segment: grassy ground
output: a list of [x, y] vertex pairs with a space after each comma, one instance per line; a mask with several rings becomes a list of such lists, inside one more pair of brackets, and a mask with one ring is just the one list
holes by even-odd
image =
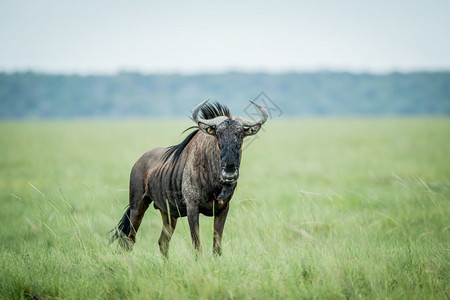
[[114, 245], [108, 245], [109, 232], [119, 220], [128, 201], [128, 176], [134, 161], [150, 147], [175, 144], [182, 139], [181, 131], [190, 125], [189, 120], [170, 122], [46, 122], [0, 123], [0, 298], [130, 299], [263, 298], [297, 298], [338, 299], [342, 298], [449, 299], [450, 293], [450, 119], [391, 119], [355, 120], [314, 120], [269, 122], [254, 140], [247, 141], [244, 151], [239, 185], [232, 203], [224, 234], [224, 255], [218, 259], [212, 256], [212, 218], [202, 217], [200, 221], [203, 252], [198, 260], [194, 259], [186, 218], [180, 221], [171, 243], [169, 261], [162, 260], [157, 243], [161, 228], [160, 214], [149, 208], [138, 235], [138, 240], [133, 253], [123, 253]]

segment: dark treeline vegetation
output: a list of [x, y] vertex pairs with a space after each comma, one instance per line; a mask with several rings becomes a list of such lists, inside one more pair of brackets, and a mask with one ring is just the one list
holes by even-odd
[[70, 75], [53, 75], [30, 72], [0, 73], [0, 118], [7, 119], [34, 118], [121, 117], [171, 117], [186, 116], [195, 104], [207, 98], [224, 102], [234, 110], [246, 107], [248, 99], [256, 98], [263, 91], [282, 111], [284, 116], [305, 116], [326, 115], [345, 116], [368, 115], [450, 115], [450, 72], [434, 72], [394, 73], [382, 75], [327, 72], [270, 74], [262, 73], [240, 73], [234, 72], [219, 74], [179, 75], [145, 75], [137, 73], [119, 73], [115, 75], [95, 75], [90, 76]]

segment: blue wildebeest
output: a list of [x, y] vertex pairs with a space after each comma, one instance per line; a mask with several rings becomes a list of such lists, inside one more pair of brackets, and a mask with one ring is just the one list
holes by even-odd
[[129, 200], [129, 206], [118, 224], [112, 237], [112, 241], [119, 238], [120, 244], [130, 251], [133, 247], [141, 221], [149, 205], [153, 202], [155, 208], [159, 210], [162, 216], [163, 228], [158, 243], [162, 254], [167, 258], [169, 242], [177, 224], [177, 218], [187, 216], [191, 234], [192, 242], [196, 250], [200, 251], [199, 228], [199, 213], [214, 217], [214, 227], [213, 250], [215, 254], [221, 255], [221, 242], [223, 230], [229, 208], [229, 204], [237, 184], [242, 151], [243, 138], [256, 134], [268, 118], [268, 112], [261, 106], [251, 101], [259, 111], [262, 116], [256, 122], [237, 117], [232, 117], [227, 107], [218, 103], [210, 104], [205, 100], [193, 109], [192, 118], [197, 125], [195, 130], [178, 145], [165, 148], [155, 148], [143, 154], [133, 166], [130, 177]]

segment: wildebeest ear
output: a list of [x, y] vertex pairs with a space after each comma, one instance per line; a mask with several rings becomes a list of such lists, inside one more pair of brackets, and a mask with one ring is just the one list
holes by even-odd
[[208, 134], [215, 136], [216, 134], [216, 126], [214, 125], [208, 125], [201, 122], [198, 122], [198, 126], [200, 130]]
[[244, 136], [250, 136], [255, 134], [260, 130], [261, 126], [261, 124], [256, 124], [256, 125], [245, 127], [244, 128]]

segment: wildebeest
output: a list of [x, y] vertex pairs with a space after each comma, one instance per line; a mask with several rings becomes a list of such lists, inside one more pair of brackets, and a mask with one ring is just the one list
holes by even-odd
[[209, 216], [214, 216], [214, 227], [213, 250], [215, 254], [221, 255], [221, 242], [224, 225], [229, 209], [229, 204], [237, 184], [242, 153], [242, 144], [245, 137], [256, 134], [268, 118], [268, 113], [263, 107], [252, 101], [261, 114], [260, 120], [252, 121], [237, 117], [232, 117], [227, 107], [218, 103], [210, 104], [205, 100], [193, 109], [192, 118], [197, 125], [190, 128], [196, 128], [179, 145], [163, 148], [155, 148], [142, 155], [133, 166], [130, 177], [129, 196], [129, 206], [116, 228], [111, 240], [119, 239], [124, 247], [131, 251], [136, 239], [136, 235], [145, 212], [151, 203], [161, 212], [163, 227], [158, 243], [162, 254], [167, 258], [169, 242], [177, 224], [177, 218], [187, 216], [191, 234], [192, 242], [196, 251], [200, 251], [199, 228], [199, 213]]

